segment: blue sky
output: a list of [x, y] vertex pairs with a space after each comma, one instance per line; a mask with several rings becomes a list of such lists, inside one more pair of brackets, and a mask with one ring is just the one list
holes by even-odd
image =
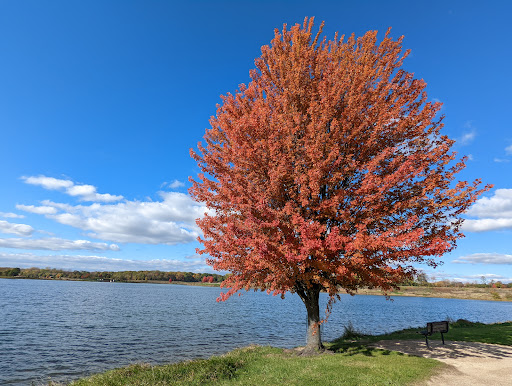
[[512, 128], [509, 115], [512, 107], [510, 67], [512, 52], [509, 18], [512, 8], [507, 2], [437, 1], [420, 2], [402, 1], [288, 1], [47, 1], [0, 1], [0, 163], [0, 266], [41, 267], [88, 270], [156, 269], [207, 272], [212, 271], [195, 252], [199, 232], [193, 220], [205, 209], [187, 196], [188, 178], [199, 172], [188, 151], [200, 141], [222, 93], [233, 92], [240, 83], [247, 83], [261, 46], [270, 43], [274, 28], [301, 23], [306, 15], [327, 23], [323, 31], [330, 39], [336, 31], [359, 36], [368, 30], [378, 30], [381, 38], [389, 26], [394, 38], [404, 35], [404, 48], [413, 50], [403, 67], [426, 81], [429, 99], [443, 102], [444, 133], [457, 140], [454, 150], [471, 158], [458, 178], [473, 181], [476, 177], [495, 186], [467, 213], [466, 236], [455, 251], [443, 257], [444, 265], [426, 273], [440, 279], [512, 281]]

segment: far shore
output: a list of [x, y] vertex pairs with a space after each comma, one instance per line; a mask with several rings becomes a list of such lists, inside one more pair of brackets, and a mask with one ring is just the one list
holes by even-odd
[[[389, 292], [388, 295], [392, 297], [399, 296], [421, 297], [446, 298], [476, 300], [499, 301], [512, 301], [512, 288], [485, 288], [463, 287], [447, 287], [425, 286], [403, 286], [398, 290]], [[383, 291], [376, 289], [360, 289], [357, 294], [364, 295], [381, 295]]]
[[[390, 297], [402, 296], [417, 297], [444, 298], [495, 301], [512, 301], [512, 288], [486, 288], [464, 287], [449, 287], [427, 286], [401, 286], [399, 290], [392, 291], [387, 293]], [[220, 287], [220, 283], [209, 283], [195, 282], [173, 281], [173, 282], [153, 280], [131, 280], [129, 281], [115, 281], [125, 283], [140, 283], [163, 284], [210, 287]], [[385, 295], [380, 289], [369, 289], [361, 289], [355, 294], [360, 295]], [[58, 278], [60, 279], [38, 279], [41, 280], [54, 280], [77, 281], [90, 281], [92, 280], [82, 279]], [[22, 277], [0, 277], [0, 279], [29, 279]]]

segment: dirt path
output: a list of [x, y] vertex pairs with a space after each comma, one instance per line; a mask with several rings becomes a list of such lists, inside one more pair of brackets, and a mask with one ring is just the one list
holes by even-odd
[[447, 341], [444, 346], [441, 341], [429, 340], [431, 350], [427, 348], [424, 340], [406, 341], [383, 341], [374, 343], [373, 347], [394, 351], [402, 352], [407, 354], [436, 359], [450, 366], [429, 380], [425, 385], [448, 386], [454, 385], [475, 386], [479, 385], [492, 386], [512, 386], [512, 347], [508, 346], [480, 343]]

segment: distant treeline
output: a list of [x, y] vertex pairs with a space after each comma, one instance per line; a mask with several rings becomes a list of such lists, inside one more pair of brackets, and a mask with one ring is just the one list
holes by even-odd
[[[32, 279], [56, 279], [106, 281], [119, 281], [123, 282], [136, 281], [164, 281], [221, 283], [230, 274], [224, 275], [205, 273], [177, 272], [165, 272], [156, 270], [150, 271], [126, 271], [114, 272], [106, 271], [100, 272], [78, 271], [67, 271], [50, 268], [0, 268], [0, 277], [14, 277]], [[402, 286], [447, 287], [493, 288], [512, 288], [512, 283], [504, 283], [492, 280], [488, 282], [485, 277], [481, 277], [480, 282], [465, 282], [445, 280], [436, 281], [432, 279], [429, 281], [426, 274], [420, 273], [412, 279], [400, 284]]]
[[50, 268], [0, 268], [0, 277], [14, 277], [32, 279], [68, 279], [72, 280], [115, 281], [166, 281], [197, 282], [207, 282], [211, 283], [222, 282], [228, 275], [223, 275], [207, 273], [175, 272], [164, 272], [156, 270], [152, 271], [128, 271], [112, 272], [106, 271], [100, 272], [78, 271], [68, 271]]

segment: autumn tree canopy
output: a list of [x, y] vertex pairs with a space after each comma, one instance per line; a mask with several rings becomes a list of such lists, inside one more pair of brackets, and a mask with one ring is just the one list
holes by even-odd
[[393, 41], [389, 29], [382, 41], [377, 42], [377, 31], [370, 31], [360, 38], [336, 36], [331, 40], [312, 34], [313, 20], [305, 18], [304, 24], [276, 31], [270, 46], [263, 46], [261, 56], [255, 60], [256, 69], [250, 71], [251, 82], [234, 93], [224, 96], [198, 150], [190, 152], [203, 172], [194, 182], [190, 192], [195, 199], [205, 203], [211, 211], [197, 222], [204, 234], [200, 252], [210, 255], [208, 262], [217, 270], [231, 271], [232, 275], [221, 284], [230, 290], [220, 295], [222, 301], [242, 289], [259, 289], [283, 296], [288, 291], [298, 294], [305, 303], [309, 319], [308, 348], [320, 348], [318, 293], [325, 290], [333, 300], [341, 289], [353, 294], [359, 287], [368, 286], [389, 290], [415, 274], [417, 262], [435, 266], [437, 258], [454, 248], [460, 236], [461, 215], [488, 186], [479, 189], [480, 179], [471, 183], [454, 181], [456, 174], [465, 167], [465, 158], [457, 162], [451, 148], [454, 141], [441, 134], [442, 118], [436, 117], [442, 104], [428, 101], [425, 82], [400, 68], [409, 51], [402, 52], [402, 37]]

